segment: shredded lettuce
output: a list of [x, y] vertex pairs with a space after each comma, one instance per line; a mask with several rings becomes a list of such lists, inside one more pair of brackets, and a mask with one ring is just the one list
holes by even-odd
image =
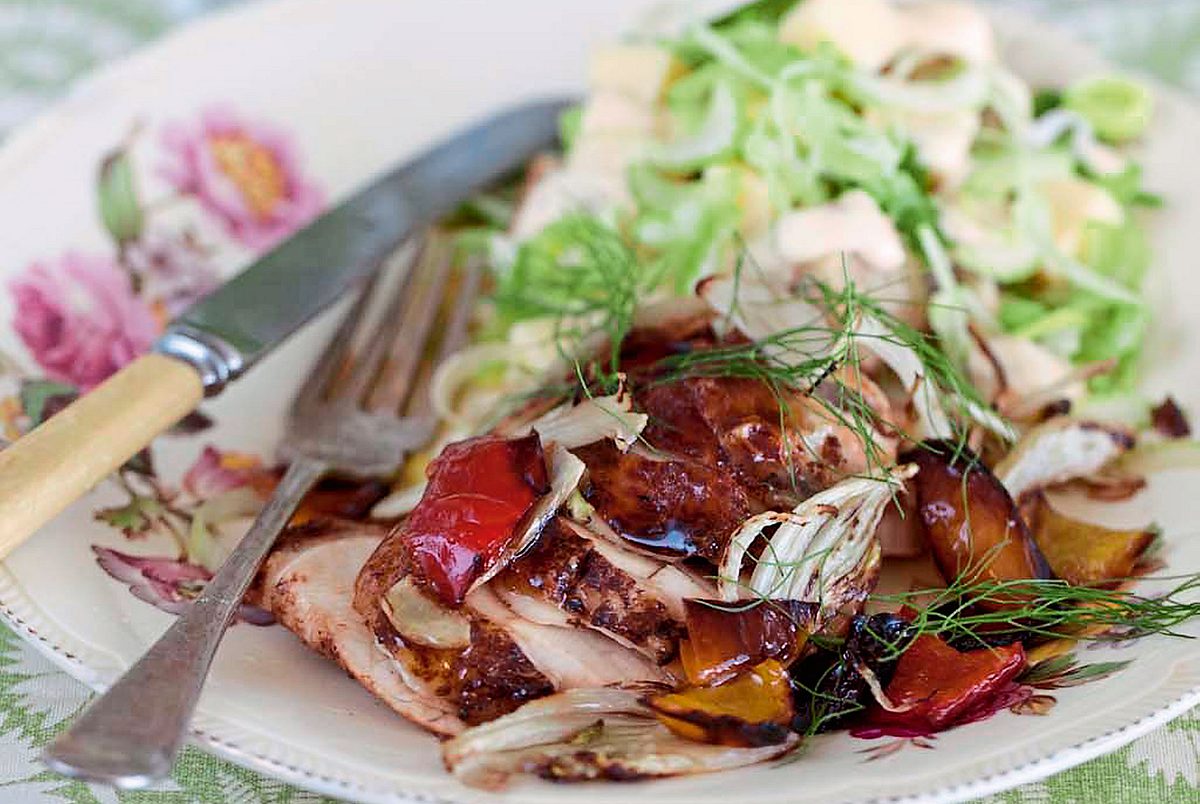
[[1042, 116], [1045, 113], [1062, 106], [1063, 95], [1062, 91], [1056, 88], [1043, 88], [1036, 91], [1033, 96], [1033, 106], [1032, 111], [1035, 118]]
[[1145, 190], [1143, 186], [1141, 165], [1130, 162], [1122, 172], [1102, 176], [1094, 174], [1081, 167], [1080, 171], [1082, 175], [1105, 189], [1125, 207], [1157, 208], [1162, 206], [1163, 200], [1161, 196]]
[[1063, 94], [1062, 102], [1064, 107], [1076, 112], [1089, 121], [1098, 136], [1103, 140], [1114, 143], [1128, 142], [1141, 136], [1148, 125], [1152, 112], [1152, 97], [1148, 89], [1139, 83], [1127, 78], [1118, 76], [1099, 76], [1072, 84]]
[[695, 280], [711, 270], [710, 265], [731, 241], [738, 222], [737, 196], [739, 188], [738, 176], [724, 165], [706, 169], [698, 181], [690, 182], [675, 181], [660, 173], [652, 165], [640, 165], [630, 170], [630, 187], [639, 208], [633, 227], [634, 239], [639, 244], [650, 247], [655, 256], [653, 273], [669, 282], [677, 294], [690, 291]]
[[758, 0], [754, 2], [749, 2], [714, 23], [714, 27], [720, 29], [732, 28], [747, 23], [756, 23], [766, 26], [772, 33], [784, 15], [796, 5], [796, 0]]
[[[657, 134], [627, 171], [630, 204], [616, 209], [609, 221], [584, 224], [575, 215], [516, 248], [498, 269], [496, 302], [503, 321], [577, 310], [573, 298], [591, 299], [593, 312], [609, 302], [614, 277], [593, 265], [598, 255], [621, 260], [636, 292], [691, 292], [698, 277], [729, 268], [744, 245], [740, 236], [768, 238], [771, 220], [794, 210], [824, 204], [853, 189], [867, 192], [893, 221], [912, 255], [924, 261], [936, 283], [928, 312], [931, 327], [954, 362], [964, 364], [969, 350], [968, 322], [1034, 340], [1079, 363], [1116, 357], [1115, 372], [1092, 382], [1094, 392], [1124, 392], [1134, 380], [1148, 315], [1141, 291], [1150, 251], [1132, 210], [1161, 202], [1144, 188], [1140, 166], [1106, 144], [1120, 144], [1142, 135], [1152, 109], [1145, 87], [1125, 79], [1105, 76], [1035, 93], [1001, 66], [931, 61], [918, 53], [906, 54], [883, 75], [862, 71], [826, 42], [806, 50], [779, 40], [779, 23], [796, 0], [758, 0], [714, 22], [656, 40], [678, 63], [654, 108]], [[929, 172], [897, 115], [932, 116], [965, 110], [982, 117], [970, 150], [970, 173], [962, 182]], [[1082, 180], [1104, 189], [1120, 205], [1125, 223], [1079, 223], [1053, 188]], [[559, 122], [564, 146], [569, 150], [580, 136], [581, 111], [574, 107]], [[488, 226], [498, 229], [502, 217], [486, 207], [473, 212], [484, 224], [474, 239], [485, 243]], [[967, 216], [960, 229], [949, 226], [949, 209]], [[994, 288], [999, 306], [982, 303]], [[593, 246], [570, 245], [581, 236]]]
[[1075, 171], [1074, 159], [1065, 149], [1058, 147], [1033, 151], [1020, 149], [1009, 143], [998, 145], [977, 147], [973, 154], [973, 169], [961, 188], [961, 194], [982, 198], [1010, 197], [1021, 184], [1071, 176]]
[[1140, 288], [1150, 263], [1151, 251], [1146, 233], [1134, 222], [1127, 220], [1124, 224], [1116, 225], [1093, 222], [1088, 224], [1084, 232], [1083, 254], [1089, 265], [1100, 274], [1113, 279], [1131, 289]]
[[583, 106], [576, 104], [563, 111], [559, 118], [559, 135], [564, 153], [569, 153], [573, 148], [582, 126]]
[[[1144, 303], [1118, 303], [1081, 289], [1045, 293], [1047, 299], [1041, 300], [1022, 295], [1031, 289], [1018, 287], [1003, 296], [998, 315], [999, 324], [1009, 333], [1038, 341], [1080, 364], [1115, 359], [1118, 363], [1113, 371], [1089, 381], [1092, 392], [1105, 394], [1129, 392], [1137, 378], [1137, 365], [1150, 315]], [[1131, 289], [1139, 288], [1150, 263], [1150, 250], [1145, 233], [1133, 222], [1118, 225], [1091, 223], [1085, 229], [1083, 252], [1089, 269], [1105, 279]]]
[[690, 172], [727, 159], [736, 152], [743, 127], [743, 102], [731, 81], [717, 79], [713, 82], [702, 117], [692, 116], [690, 120], [685, 116], [682, 122], [685, 127], [690, 121], [692, 130], [676, 140], [660, 144], [651, 151], [649, 158], [652, 163], [662, 168], [682, 173]]

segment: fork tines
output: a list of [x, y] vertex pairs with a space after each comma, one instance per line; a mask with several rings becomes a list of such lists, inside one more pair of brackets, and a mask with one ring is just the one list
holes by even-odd
[[[480, 267], [473, 262], [461, 271], [461, 278], [453, 282], [454, 250], [450, 234], [434, 229], [410, 238], [381, 265], [342, 323], [296, 401], [320, 399], [323, 403], [397, 415], [408, 409], [426, 411], [428, 400], [411, 398], [424, 362], [421, 358], [437, 356], [438, 361], [464, 344], [479, 283]], [[455, 287], [453, 301], [447, 299], [447, 291]], [[434, 330], [440, 317], [444, 323]]]

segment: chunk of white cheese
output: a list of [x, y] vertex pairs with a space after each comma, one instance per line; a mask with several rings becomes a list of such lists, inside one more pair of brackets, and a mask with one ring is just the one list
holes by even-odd
[[810, 263], [827, 256], [845, 252], [857, 256], [879, 271], [894, 271], [903, 268], [906, 258], [906, 251], [894, 223], [880, 208], [873, 198], [861, 190], [851, 190], [829, 204], [788, 212], [777, 221], [775, 230], [776, 248], [783, 257], [793, 263]]
[[612, 92], [626, 97], [645, 106], [652, 106], [660, 97], [670, 81], [680, 70], [680, 66], [671, 53], [664, 48], [651, 44], [610, 44], [597, 48], [592, 54], [589, 75], [589, 84], [593, 93]]
[[870, 71], [877, 71], [890, 61], [905, 45], [906, 35], [903, 13], [886, 0], [804, 0], [780, 22], [779, 40], [809, 51], [823, 42], [831, 43], [857, 66]]
[[885, 0], [805, 0], [784, 18], [780, 27], [780, 39], [808, 51], [824, 41], [832, 44], [860, 68], [874, 73], [904, 51], [957, 57], [972, 63], [988, 63], [996, 61], [996, 44], [990, 23], [983, 13], [970, 4], [959, 2], [929, 2], [899, 6]]
[[1080, 258], [1085, 228], [1089, 222], [1120, 224], [1124, 219], [1124, 212], [1118, 201], [1106, 190], [1079, 177], [1064, 177], [1042, 181], [1038, 187], [1050, 210], [1052, 231], [1056, 247], [1065, 254]]
[[970, 3], [958, 2], [920, 2], [902, 8], [906, 46], [918, 52], [957, 57], [971, 63], [991, 63], [997, 59], [996, 42], [990, 21], [981, 9]]
[[579, 138], [587, 138], [598, 134], [615, 133], [625, 133], [637, 135], [651, 135], [655, 129], [656, 113], [654, 107], [614, 91], [603, 91], [592, 94], [582, 107], [580, 121]]

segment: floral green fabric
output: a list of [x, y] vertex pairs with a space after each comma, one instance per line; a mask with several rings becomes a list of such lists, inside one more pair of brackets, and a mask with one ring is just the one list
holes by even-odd
[[[139, 802], [261, 804], [326, 801], [322, 797], [300, 791], [188, 748], [170, 781], [152, 791], [119, 793], [101, 786], [66, 781], [47, 772], [36, 760], [40, 748], [57, 733], [88, 700], [90, 692], [0, 625], [0, 802]], [[22, 121], [57, 96], [72, 79], [190, 17], [224, 4], [218, 0], [0, 0], [0, 134]], [[1144, 70], [1200, 94], [1200, 0], [991, 0], [995, 4], [1031, 10], [1097, 44], [1116, 62]], [[1119, 751], [1050, 778], [987, 799], [1008, 804], [1090, 802], [1131, 802], [1200, 801], [1200, 714], [1194, 711]]]

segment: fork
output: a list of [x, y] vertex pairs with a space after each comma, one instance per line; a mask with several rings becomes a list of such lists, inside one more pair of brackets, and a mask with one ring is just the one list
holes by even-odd
[[[419, 382], [423, 355], [435, 339], [433, 331], [449, 282], [452, 252], [447, 234], [432, 232], [406, 244], [389, 258], [362, 292], [292, 402], [281, 452], [290, 461], [284, 476], [251, 528], [192, 604], [138, 661], [43, 752], [43, 761], [57, 773], [127, 789], [140, 788], [169, 775], [219, 643], [267, 553], [301, 501], [320, 478], [329, 473], [366, 477], [390, 474], [398, 468], [405, 455], [429, 443], [437, 424], [429, 410], [428, 395]], [[441, 333], [437, 361], [462, 346], [480, 276], [479, 266], [469, 262]]]

